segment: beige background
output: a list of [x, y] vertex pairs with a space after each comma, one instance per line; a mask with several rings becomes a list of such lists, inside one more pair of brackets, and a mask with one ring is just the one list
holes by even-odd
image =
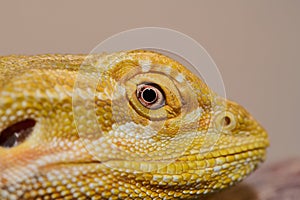
[[160, 1], [156, 0], [146, 1], [75, 1], [71, 0], [43, 1], [36, 0], [18, 1], [0, 0], [0, 55], [17, 54], [66, 53], [89, 53], [99, 42], [114, 34], [132, 28], [147, 26], [157, 26], [175, 29], [192, 37], [205, 47], [219, 67], [225, 83], [227, 96], [245, 106], [264, 126], [269, 132], [271, 140], [268, 156], [268, 162], [272, 162], [290, 157], [300, 156], [300, 135], [298, 127], [300, 123], [300, 61], [299, 56], [300, 38], [300, 1], [293, 0], [281, 1], [270, 0], [260, 1], [178, 1], [170, 0]]

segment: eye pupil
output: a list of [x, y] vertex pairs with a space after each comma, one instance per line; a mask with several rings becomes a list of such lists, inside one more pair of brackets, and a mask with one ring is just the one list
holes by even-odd
[[152, 103], [156, 101], [157, 99], [157, 94], [153, 89], [147, 88], [145, 90], [144, 88], [144, 92], [143, 90], [141, 97], [142, 95], [143, 100], [147, 102], [148, 103]]
[[139, 101], [143, 106], [152, 110], [158, 109], [164, 106], [165, 104], [165, 96], [163, 91], [159, 85], [152, 83], [143, 83], [139, 85], [137, 85], [136, 96]]

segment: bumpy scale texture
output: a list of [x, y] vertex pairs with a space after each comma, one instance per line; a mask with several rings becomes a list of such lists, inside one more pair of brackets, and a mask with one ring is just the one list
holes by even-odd
[[[13, 144], [0, 146], [0, 199], [181, 199], [198, 198], [235, 184], [251, 173], [265, 158], [268, 139], [266, 132], [244, 108], [215, 94], [201, 79], [193, 74], [184, 66], [168, 57], [154, 52], [138, 50], [99, 55], [50, 55], [28, 56], [10, 56], [0, 57], [0, 144], [4, 144], [9, 137]], [[158, 85], [163, 92], [164, 105], [156, 109], [150, 109], [141, 104], [137, 97], [137, 85], [147, 83]]]

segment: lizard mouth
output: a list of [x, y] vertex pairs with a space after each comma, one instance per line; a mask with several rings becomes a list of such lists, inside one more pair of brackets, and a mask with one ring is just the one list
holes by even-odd
[[80, 159], [82, 160], [64, 161], [59, 161], [40, 166], [42, 170], [43, 169], [59, 168], [68, 166], [70, 167], [99, 166], [95, 168], [109, 168], [118, 170], [123, 171], [137, 171], [142, 172], [159, 171], [163, 168], [167, 168], [171, 165], [188, 165], [189, 170], [200, 169], [205, 169], [217, 167], [221, 167], [225, 168], [231, 165], [235, 165], [238, 163], [242, 163], [246, 164], [253, 161], [262, 162], [265, 160], [266, 152], [266, 144], [262, 142], [260, 143], [250, 144], [247, 146], [236, 147], [227, 149], [216, 150], [205, 153], [196, 154], [188, 155], [184, 155], [174, 160], [169, 159], [150, 161], [152, 160], [135, 160], [115, 159], [101, 160], [90, 158], [88, 160]]
[[220, 167], [228, 167], [228, 165], [234, 165], [239, 162], [246, 164], [253, 162], [251, 161], [263, 162], [266, 157], [266, 149], [269, 145], [267, 141], [256, 142], [256, 143], [239, 146], [223, 149], [219, 149], [211, 151], [204, 153], [194, 154], [181, 157], [176, 161], [179, 162], [196, 163], [197, 167], [204, 168], [211, 168], [219, 166]]
[[187, 155], [182, 155], [176, 159], [172, 159], [150, 160], [142, 160], [136, 159], [138, 160], [114, 159], [108, 159], [104, 160], [92, 158], [86, 161], [83, 160], [67, 162], [61, 162], [50, 164], [51, 165], [66, 165], [71, 164], [69, 165], [84, 164], [104, 164], [116, 162], [122, 162], [127, 163], [125, 162], [144, 163], [164, 163], [189, 162], [200, 162], [206, 160], [216, 160], [221, 163], [220, 160], [224, 159], [229, 162], [246, 159], [249, 160], [254, 159], [263, 160], [265, 159], [266, 149], [269, 145], [269, 143], [265, 141], [260, 141], [262, 142], [258, 142], [240, 146], [232, 147], [224, 149], [219, 149], [211, 151], [200, 153], [195, 153]]
[[91, 165], [96, 166], [94, 165], [102, 166], [99, 168], [104, 168], [127, 172], [133, 172], [146, 173], [150, 172], [157, 173], [167, 173], [171, 175], [179, 174], [194, 171], [197, 173], [197, 170], [211, 170], [215, 171], [224, 170], [228, 168], [237, 168], [248, 165], [250, 166], [248, 174], [255, 169], [257, 165], [265, 160], [266, 154], [266, 145], [262, 142], [261, 144], [257, 143], [254, 145], [249, 143], [248, 147], [245, 146], [241, 147], [237, 147], [230, 149], [225, 149], [208, 152], [208, 153], [183, 156], [175, 160], [168, 160], [170, 159], [155, 161], [122, 160], [118, 159], [114, 160], [101, 161], [79, 162], [68, 163], [64, 163], [54, 164], [57, 166], [65, 165], [71, 166], [75, 166], [79, 164], [87, 166]]

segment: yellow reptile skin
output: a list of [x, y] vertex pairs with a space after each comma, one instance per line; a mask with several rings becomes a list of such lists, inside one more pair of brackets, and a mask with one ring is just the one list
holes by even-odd
[[[78, 71], [86, 56], [78, 55], [0, 56], [0, 145], [0, 194], [0, 199], [181, 199], [198, 198], [235, 184], [247, 176], [265, 159], [266, 149], [269, 144], [267, 133], [249, 113], [239, 105], [222, 98], [209, 89], [204, 82], [179, 63], [163, 55], [154, 52], [138, 50], [132, 51], [90, 56], [90, 63], [82, 67], [86, 69], [96, 66], [97, 73], [89, 78], [95, 86], [95, 91], [78, 87]], [[137, 85], [143, 83], [157, 84], [163, 92], [165, 100], [163, 106], [155, 109], [146, 108], [137, 98]], [[16, 136], [24, 134], [25, 140], [18, 139], [9, 145], [4, 145], [6, 139], [14, 134]], [[85, 95], [93, 94], [91, 107], [85, 106], [89, 100], [85, 100]], [[89, 115], [95, 112], [95, 120]], [[101, 62], [96, 61], [101, 57]]]

